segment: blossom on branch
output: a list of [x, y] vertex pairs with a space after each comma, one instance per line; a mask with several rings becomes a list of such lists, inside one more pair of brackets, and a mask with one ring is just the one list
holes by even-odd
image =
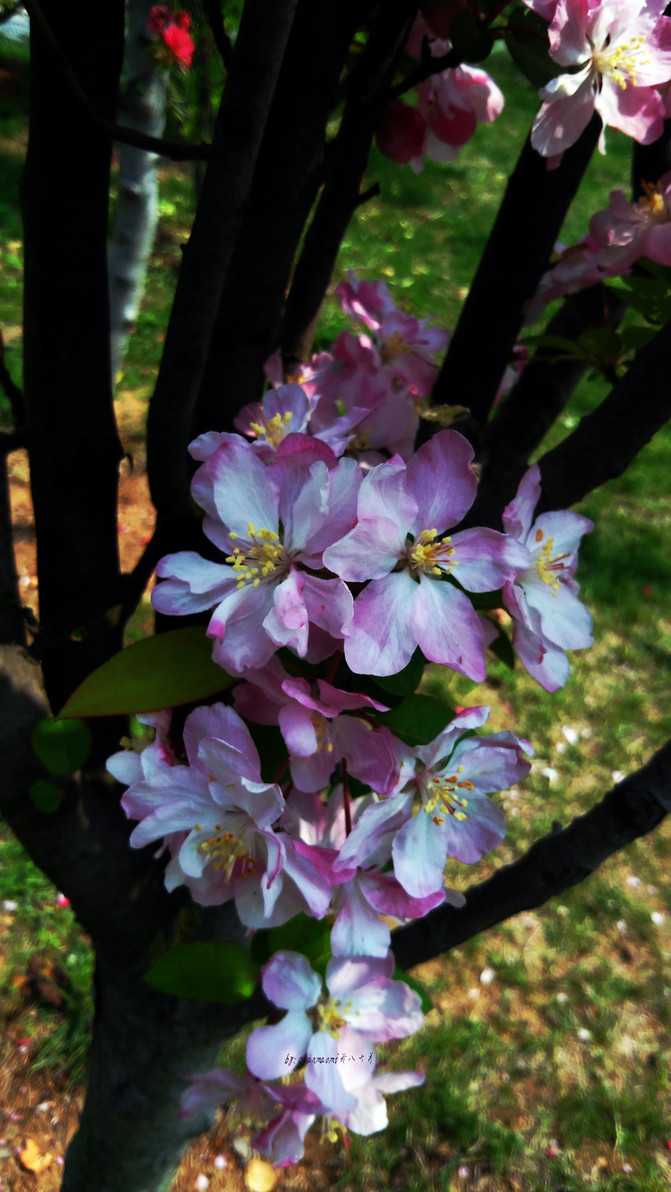
[[516, 495], [503, 512], [503, 523], [507, 532], [528, 548], [530, 563], [503, 587], [504, 604], [514, 619], [513, 645], [525, 668], [547, 691], [554, 691], [564, 685], [569, 675], [569, 664], [564, 650], [585, 648], [592, 644], [592, 617], [578, 598], [579, 586], [574, 578], [580, 539], [594, 527], [589, 519], [568, 511], [544, 512], [533, 522], [533, 514], [541, 493], [539, 466], [535, 464], [524, 474]]
[[649, 144], [661, 135], [664, 117], [664, 102], [657, 88], [671, 80], [671, 20], [663, 15], [667, 0], [557, 0], [549, 31], [551, 59], [568, 69], [550, 81], [540, 92], [543, 103], [534, 121], [530, 143], [544, 157], [558, 156], [576, 142], [596, 111], [604, 122], [599, 142], [600, 152], [605, 152], [605, 128], [610, 125], [644, 144]]

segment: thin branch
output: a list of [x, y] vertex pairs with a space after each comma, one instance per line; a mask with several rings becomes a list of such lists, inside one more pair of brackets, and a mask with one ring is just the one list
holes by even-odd
[[51, 53], [53, 61], [67, 85], [82, 114], [98, 129], [117, 141], [164, 156], [176, 161], [197, 160], [207, 160], [211, 155], [211, 147], [205, 144], [195, 145], [155, 137], [133, 130], [109, 120], [96, 110], [79, 80], [68, 58], [45, 16], [37, 0], [24, 0], [24, 4], [32, 20], [38, 25], [43, 38]]
[[226, 70], [230, 70], [232, 64], [234, 49], [231, 39], [225, 30], [220, 0], [203, 0], [203, 7], [209, 23], [216, 46]]
[[525, 910], [531, 910], [590, 876], [604, 861], [631, 842], [653, 830], [671, 810], [671, 742], [667, 742], [641, 769], [618, 784], [589, 812], [573, 820], [566, 829], [552, 832], [539, 840], [518, 860], [499, 869], [491, 878], [466, 890], [466, 906], [460, 909], [442, 906], [421, 919], [392, 933], [392, 946], [398, 965], [406, 969], [445, 953], [475, 936]]
[[477, 422], [485, 423], [523, 320], [523, 306], [533, 295], [546, 268], [559, 231], [597, 141], [601, 123], [596, 113], [578, 141], [564, 153], [560, 166], [549, 171], [546, 161], [532, 147], [528, 138], [508, 183], [503, 200], [433, 392], [432, 399], [436, 404], [449, 403], [458, 393], [460, 403], [468, 407]]
[[148, 423], [148, 475], [156, 511], [180, 523], [188, 520], [190, 507], [187, 448], [191, 433], [192, 417], [227, 276], [248, 204], [259, 152], [298, 0], [247, 0], [237, 40], [233, 67], [229, 73], [215, 128], [213, 148], [189, 242], [185, 247], [156, 389], [151, 402]]
[[343, 236], [360, 201], [360, 188], [376, 129], [389, 97], [389, 86], [416, 12], [416, 4], [408, 0], [396, 0], [387, 3], [370, 33], [365, 51], [349, 79], [348, 96], [340, 128], [334, 142], [330, 146], [324, 187], [316, 210], [307, 232], [287, 301], [282, 332], [282, 350], [286, 359], [302, 359], [308, 354], [315, 321], [330, 279]]
[[538, 511], [567, 508], [604, 483], [622, 474], [653, 436], [671, 417], [671, 384], [669, 374], [669, 361], [671, 353], [671, 319], [652, 340], [638, 351], [629, 370], [597, 408], [582, 419], [575, 431], [540, 460], [542, 493]]

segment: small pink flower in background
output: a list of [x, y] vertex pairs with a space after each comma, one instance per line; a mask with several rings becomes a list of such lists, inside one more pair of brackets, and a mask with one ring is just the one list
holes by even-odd
[[543, 103], [535, 119], [531, 135], [531, 144], [543, 156], [555, 158], [576, 142], [596, 111], [601, 116], [603, 127], [599, 142], [600, 152], [605, 152], [605, 128], [610, 125], [645, 145], [661, 136], [664, 116], [664, 102], [657, 88], [671, 80], [671, 20], [662, 15], [666, 6], [665, 0], [575, 0], [558, 0], [549, 29], [550, 57], [568, 70], [550, 81], [540, 92]]
[[504, 98], [499, 88], [483, 69], [461, 65], [433, 76], [418, 87], [418, 110], [424, 114], [427, 124], [425, 153], [417, 156], [410, 164], [417, 174], [422, 169], [425, 155], [435, 161], [453, 161], [460, 149], [473, 136], [478, 123], [491, 123], [503, 110]]
[[406, 164], [423, 153], [426, 139], [426, 122], [422, 113], [416, 107], [397, 101], [390, 104], [384, 112], [376, 133], [375, 141], [381, 152], [391, 160], [399, 164]]
[[70, 902], [68, 898], [63, 894], [59, 893], [56, 899], [56, 904], [61, 910], [70, 906]]
[[280, 385], [268, 391], [260, 402], [247, 405], [235, 416], [234, 425], [238, 431], [253, 440], [252, 446], [264, 461], [269, 460], [282, 442], [288, 435], [296, 433], [305, 433], [310, 413], [310, 401], [304, 390], [297, 384], [289, 383]]
[[629, 202], [622, 190], [611, 191], [608, 209], [593, 216], [590, 222], [590, 234], [596, 246], [595, 257], [598, 264], [610, 276], [627, 271], [642, 255], [661, 265], [671, 265], [671, 172], [666, 172], [656, 184], [643, 183], [643, 195], [634, 202]]
[[577, 553], [582, 536], [594, 527], [589, 519], [567, 511], [555, 511], [542, 514], [534, 523], [533, 516], [541, 491], [539, 466], [535, 464], [524, 474], [516, 496], [504, 510], [503, 521], [506, 532], [527, 548], [530, 561], [527, 567], [502, 586], [504, 603], [514, 620], [513, 645], [526, 669], [547, 691], [555, 691], [567, 681], [570, 667], [564, 650], [585, 648], [592, 644], [592, 617], [578, 598], [579, 586], [573, 577], [577, 564]]

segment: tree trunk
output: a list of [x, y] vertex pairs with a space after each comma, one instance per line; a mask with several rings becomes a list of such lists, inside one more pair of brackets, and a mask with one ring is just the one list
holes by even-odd
[[[122, 364], [130, 335], [134, 328], [145, 286], [147, 265], [154, 242], [158, 218], [158, 189], [157, 168], [160, 158], [154, 153], [121, 143], [118, 147], [119, 168], [116, 216], [108, 253], [109, 269], [111, 372], [113, 383]], [[124, 126], [159, 138], [164, 132], [167, 84], [166, 69], [152, 68], [145, 51], [147, 22], [152, 4], [151, 0], [129, 0], [128, 33], [126, 47], [126, 78], [118, 113], [118, 122]]]

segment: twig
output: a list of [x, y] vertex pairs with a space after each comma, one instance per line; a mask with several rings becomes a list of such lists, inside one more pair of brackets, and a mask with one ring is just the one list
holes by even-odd
[[203, 5], [212, 33], [214, 40], [226, 70], [230, 70], [232, 62], [234, 50], [233, 44], [225, 29], [221, 9], [220, 0], [203, 0]]

